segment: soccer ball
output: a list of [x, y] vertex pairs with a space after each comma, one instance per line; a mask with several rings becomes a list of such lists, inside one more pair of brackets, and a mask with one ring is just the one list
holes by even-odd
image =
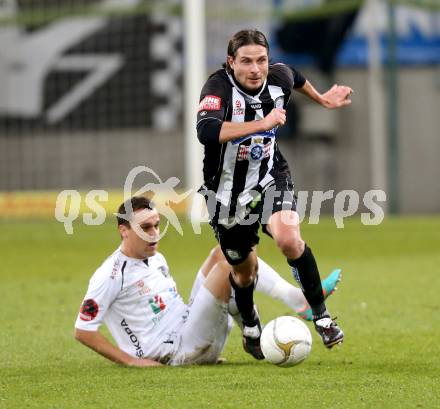
[[287, 367], [297, 365], [306, 359], [311, 351], [312, 343], [312, 337], [309, 329], [301, 320], [290, 316], [281, 316], [269, 322], [263, 329], [261, 337], [261, 348], [266, 360], [276, 365]]

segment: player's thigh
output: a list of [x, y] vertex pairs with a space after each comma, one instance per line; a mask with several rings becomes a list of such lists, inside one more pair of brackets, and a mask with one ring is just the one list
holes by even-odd
[[263, 232], [274, 238], [287, 234], [299, 235], [299, 216], [297, 212], [297, 199], [294, 190], [293, 183], [289, 176], [275, 179], [274, 184], [268, 188], [264, 194], [262, 202], [260, 206], [262, 225]]
[[255, 223], [247, 225], [238, 224], [230, 228], [227, 228], [222, 225], [217, 225], [213, 226], [218, 241], [225, 257], [229, 264], [234, 266], [244, 263], [259, 241], [258, 231], [259, 227], [259, 222], [255, 222]]
[[204, 363], [215, 363], [224, 347], [228, 332], [228, 313], [227, 304], [218, 299], [203, 285], [198, 292], [190, 309], [188, 317], [181, 330], [179, 347], [172, 361], [173, 365]]

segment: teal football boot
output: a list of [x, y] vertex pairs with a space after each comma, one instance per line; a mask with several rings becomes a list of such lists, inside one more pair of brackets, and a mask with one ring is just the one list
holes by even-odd
[[[327, 299], [330, 295], [334, 293], [337, 288], [337, 284], [341, 281], [342, 277], [342, 269], [334, 269], [325, 279], [321, 281], [323, 291], [324, 299]], [[297, 314], [302, 318], [307, 321], [312, 321], [313, 319], [312, 311], [309, 305], [305, 304], [304, 310], [297, 311]]]

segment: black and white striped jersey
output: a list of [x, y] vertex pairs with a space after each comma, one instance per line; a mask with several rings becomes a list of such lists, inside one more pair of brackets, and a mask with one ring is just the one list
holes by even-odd
[[203, 166], [204, 182], [202, 189], [215, 192], [217, 201], [226, 206], [244, 206], [253, 200], [252, 192], [262, 192], [278, 178], [290, 178], [290, 172], [286, 161], [279, 150], [276, 141], [277, 128], [249, 135], [223, 144], [219, 144], [219, 134], [223, 121], [240, 122], [260, 120], [270, 113], [274, 107], [285, 108], [291, 95], [292, 88], [301, 88], [306, 81], [300, 73], [283, 64], [269, 65], [268, 77], [260, 90], [255, 95], [251, 95], [237, 83], [233, 76], [223, 69], [211, 75], [202, 89], [198, 114], [197, 128], [199, 140], [204, 144], [205, 153]]

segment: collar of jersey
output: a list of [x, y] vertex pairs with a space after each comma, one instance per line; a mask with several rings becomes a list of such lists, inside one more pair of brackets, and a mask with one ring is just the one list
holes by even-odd
[[240, 93], [251, 98], [254, 98], [259, 99], [259, 97], [265, 88], [266, 87], [267, 79], [267, 77], [265, 80], [260, 90], [257, 94], [254, 95], [246, 93], [243, 87], [236, 82], [233, 76], [229, 73], [227, 73], [229, 79], [233, 86], [237, 88]]
[[[116, 251], [117, 252], [125, 259], [133, 263], [140, 263], [143, 265], [147, 265], [145, 266], [149, 267], [149, 264], [144, 263], [145, 259], [141, 259], [135, 258], [125, 255], [122, 251], [121, 247], [120, 245]], [[154, 257], [155, 256], [151, 256], [146, 259], [148, 260]]]

